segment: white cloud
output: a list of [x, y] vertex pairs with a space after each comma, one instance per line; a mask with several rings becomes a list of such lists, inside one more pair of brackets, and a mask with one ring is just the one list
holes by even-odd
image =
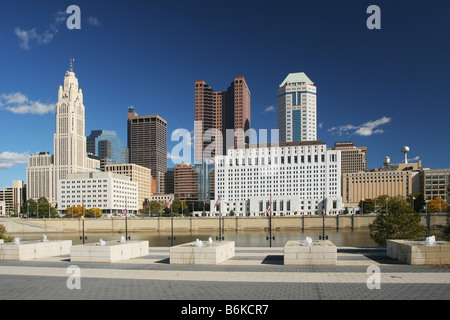
[[[24, 103], [28, 101], [28, 99], [26, 96], [19, 92], [15, 93], [9, 94], [4, 94], [0, 95], [0, 106], [6, 104], [20, 104]], [[3, 100], [3, 104], [2, 102]]]
[[44, 104], [39, 101], [35, 101], [29, 100], [27, 96], [19, 92], [15, 93], [7, 94], [0, 94], [0, 107], [4, 110], [6, 110], [16, 114], [34, 114], [43, 115], [49, 113], [54, 113], [56, 108], [56, 104]]
[[99, 18], [91, 16], [89, 17], [88, 18], [88, 24], [94, 26], [99, 27], [97, 26], [101, 26], [101, 24], [98, 19]]
[[408, 162], [414, 162], [420, 160], [420, 156], [417, 156], [413, 158], [412, 159], [408, 158]]
[[57, 31], [58, 30], [52, 31], [48, 30], [41, 34], [40, 34], [36, 32], [36, 28], [31, 29], [27, 31], [21, 29], [17, 27], [16, 29], [15, 27], [15, 32], [16, 36], [20, 39], [19, 45], [22, 49], [26, 50], [30, 50], [31, 48], [30, 42], [36, 41], [35, 42], [40, 45], [50, 43], [53, 38]]
[[327, 132], [336, 133], [340, 136], [344, 134], [351, 135], [355, 134], [361, 136], [370, 136], [374, 134], [379, 134], [384, 132], [384, 130], [378, 128], [378, 127], [388, 123], [391, 121], [391, 118], [385, 117], [386, 116], [374, 121], [370, 121], [363, 124], [357, 126], [350, 124], [338, 127], [329, 128]]
[[[66, 25], [66, 22], [70, 14], [63, 10], [64, 11], [59, 11], [52, 15], [52, 20], [47, 30], [42, 33], [38, 33], [36, 27], [29, 30], [25, 30], [17, 26], [14, 31], [19, 40], [19, 45], [21, 49], [27, 50], [31, 49], [32, 45], [36, 44], [41, 45], [50, 43], [58, 32], [61, 25]], [[97, 17], [89, 16], [87, 20], [88, 24], [96, 27], [101, 26], [101, 24]]]
[[23, 153], [19, 153], [13, 152], [5, 151], [1, 153], [0, 154], [0, 169], [8, 169], [18, 164], [26, 164], [28, 161], [29, 153], [25, 152]]
[[268, 106], [266, 106], [264, 111], [261, 113], [275, 112], [275, 107], [272, 105]]

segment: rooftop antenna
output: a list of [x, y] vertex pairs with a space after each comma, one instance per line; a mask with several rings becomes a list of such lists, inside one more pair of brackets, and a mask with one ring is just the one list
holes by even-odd
[[74, 72], [74, 64], [75, 60], [76, 59], [72, 58], [70, 60], [70, 72]]

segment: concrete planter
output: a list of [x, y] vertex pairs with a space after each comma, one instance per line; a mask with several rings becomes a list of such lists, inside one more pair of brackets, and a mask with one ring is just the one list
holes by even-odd
[[170, 264], [186, 264], [213, 265], [221, 263], [231, 258], [235, 255], [235, 241], [223, 241], [216, 243], [211, 243], [204, 242], [202, 247], [196, 247], [194, 242], [172, 247], [170, 249]]
[[430, 246], [425, 245], [425, 240], [387, 240], [387, 255], [392, 258], [410, 265], [433, 265], [450, 264], [450, 242], [444, 241], [436, 241], [436, 245]]
[[71, 257], [71, 262], [114, 262], [128, 260], [148, 255], [149, 245], [149, 241], [131, 241], [123, 243], [119, 241], [110, 241], [102, 245], [98, 243], [87, 244], [83, 245], [73, 246], [70, 253]]
[[336, 265], [337, 261], [337, 248], [332, 242], [327, 240], [321, 241], [313, 241], [313, 244], [310, 246], [304, 244], [304, 241], [288, 241], [284, 248], [284, 265]]
[[0, 244], [0, 260], [9, 260], [22, 261], [31, 260], [55, 256], [61, 256], [65, 255], [70, 254], [70, 249], [72, 246], [72, 240], [64, 240], [62, 241], [49, 241], [45, 242], [41, 241], [31, 241], [21, 242], [20, 244], [16, 244], [13, 242]]

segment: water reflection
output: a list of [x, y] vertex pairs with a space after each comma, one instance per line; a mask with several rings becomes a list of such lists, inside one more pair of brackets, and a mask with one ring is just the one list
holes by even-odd
[[[346, 230], [325, 230], [329, 240], [339, 247], [353, 246], [366, 247], [376, 246], [375, 242], [369, 238], [369, 229]], [[244, 232], [225, 232], [223, 235], [226, 241], [235, 241], [235, 247], [269, 247], [269, 241], [265, 239], [269, 232], [259, 231], [246, 231]], [[302, 231], [272, 231], [272, 235], [276, 237], [272, 242], [272, 247], [284, 247], [287, 241], [294, 240], [305, 240], [307, 236], [315, 240], [319, 240], [319, 235], [322, 235], [322, 230], [306, 230]], [[169, 239], [171, 232], [144, 232], [128, 233], [132, 240], [148, 240], [151, 247], [170, 247], [171, 243]], [[214, 241], [218, 235], [218, 231], [208, 231], [188, 232], [179, 231], [174, 233], [175, 239], [172, 244], [177, 245], [194, 241], [198, 238], [206, 242], [210, 236]], [[97, 242], [101, 239], [108, 241], [115, 240], [119, 241], [123, 233], [86, 233], [87, 237], [86, 243], [92, 243]], [[49, 240], [72, 240], [73, 245], [78, 245], [83, 243], [80, 239], [80, 233], [48, 233], [47, 235]], [[31, 234], [11, 234], [15, 237], [20, 237], [22, 241], [37, 240], [42, 240], [43, 233], [33, 233]]]

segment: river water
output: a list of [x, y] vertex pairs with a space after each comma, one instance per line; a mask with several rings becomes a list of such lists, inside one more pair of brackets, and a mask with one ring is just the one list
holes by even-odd
[[[339, 230], [325, 230], [325, 234], [331, 242], [338, 247], [371, 247], [376, 246], [375, 242], [370, 237], [368, 229], [343, 229]], [[265, 238], [270, 235], [268, 231], [244, 231], [238, 232], [232, 231], [228, 231], [223, 234], [225, 241], [235, 241], [235, 247], [270, 247], [270, 241]], [[315, 230], [293, 231], [273, 231], [272, 234], [276, 239], [271, 242], [272, 247], [284, 247], [287, 241], [294, 240], [305, 240], [307, 236], [315, 240], [319, 240], [319, 236], [323, 234], [321, 229], [313, 229]], [[170, 232], [161, 232], [154, 231], [150, 232], [134, 232], [128, 233], [132, 240], [149, 240], [149, 247], [170, 247], [173, 243], [168, 238], [172, 236]], [[173, 235], [175, 238], [173, 245], [177, 245], [198, 240], [207, 241], [210, 237], [215, 241], [219, 235], [218, 231], [187, 232], [179, 231], [175, 231]], [[115, 240], [119, 240], [123, 233], [86, 233], [87, 239], [84, 243], [95, 243], [102, 239], [105, 241]], [[81, 234], [77, 232], [75, 233], [51, 233], [47, 234], [48, 240], [72, 240], [73, 245], [78, 245], [83, 243], [80, 239]], [[26, 234], [12, 234], [12, 236], [17, 237], [24, 241], [36, 240], [40, 240], [44, 237], [42, 233], [28, 233]]]

